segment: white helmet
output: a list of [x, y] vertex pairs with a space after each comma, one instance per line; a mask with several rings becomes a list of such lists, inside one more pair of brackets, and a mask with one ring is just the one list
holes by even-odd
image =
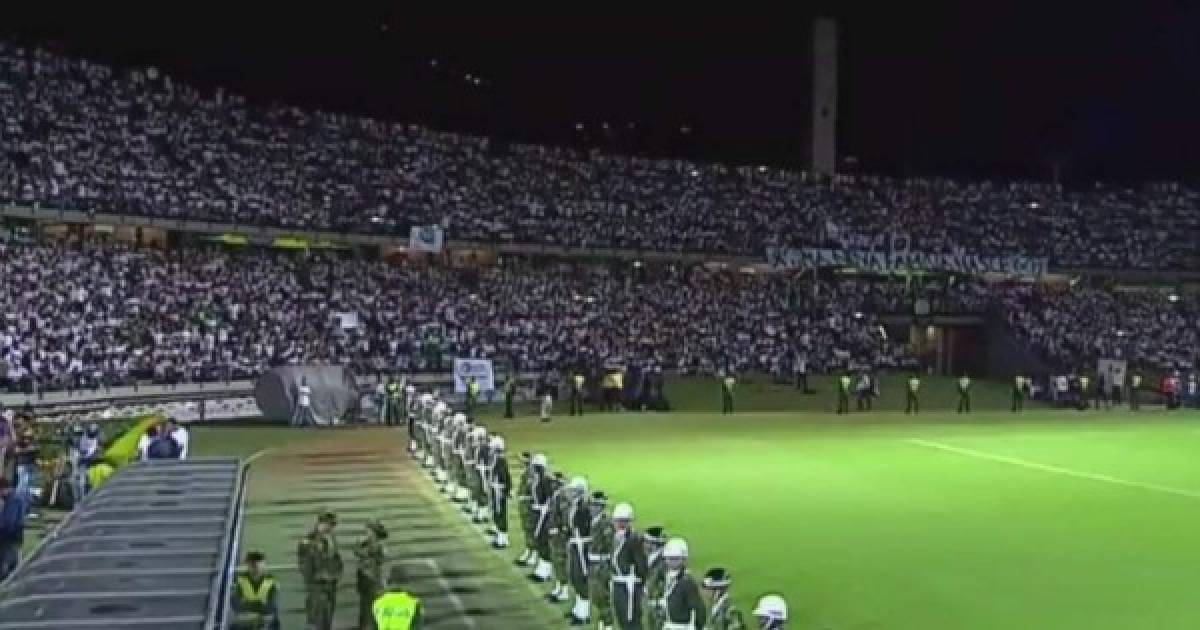
[[492, 450], [497, 451], [504, 451], [506, 447], [504, 438], [498, 435], [494, 435], [491, 439], [489, 445]]
[[787, 621], [787, 605], [784, 599], [778, 595], [766, 595], [761, 597], [752, 614], [758, 617], [764, 617], [772, 621]]
[[612, 520], [633, 520], [634, 516], [633, 506], [628, 503], [619, 503], [614, 507], [612, 515]]
[[466, 422], [467, 418], [465, 414], [460, 412], [461, 413], [455, 413], [452, 418], [453, 422], [457, 424]]
[[482, 438], [486, 438], [487, 434], [487, 429], [482, 426], [476, 426], [472, 432], [472, 437], [478, 439]]
[[443, 414], [449, 411], [449, 406], [443, 401], [438, 401], [434, 407], [435, 413], [439, 413]]
[[544, 468], [548, 466], [548, 461], [547, 456], [541, 453], [536, 453], [532, 458], [530, 463], [534, 466], [539, 466]]
[[432, 404], [433, 400], [433, 396], [429, 393], [425, 393], [420, 396], [420, 401], [423, 405], [428, 406]]
[[568, 487], [573, 490], [583, 494], [586, 494], [588, 490], [588, 482], [583, 476], [575, 476], [569, 481]]
[[662, 556], [665, 558], [688, 558], [688, 546], [685, 540], [681, 538], [672, 538], [667, 541], [662, 550]]

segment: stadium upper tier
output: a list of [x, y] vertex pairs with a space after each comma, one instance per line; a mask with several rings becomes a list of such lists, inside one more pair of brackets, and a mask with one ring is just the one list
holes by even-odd
[[153, 70], [120, 71], [90, 62], [0, 43], [0, 202], [292, 228], [406, 235], [411, 224], [443, 224], [450, 239], [761, 256], [770, 245], [821, 246], [906, 235], [913, 251], [1049, 257], [1052, 266], [1136, 269], [1196, 269], [1200, 193], [1177, 184], [1159, 184], [1132, 189], [1100, 187], [1069, 191], [1052, 184], [845, 176], [827, 179], [785, 170], [626, 157], [541, 146], [492, 147], [487, 139], [353, 116], [281, 106], [256, 107], [237, 95], [201, 92]]

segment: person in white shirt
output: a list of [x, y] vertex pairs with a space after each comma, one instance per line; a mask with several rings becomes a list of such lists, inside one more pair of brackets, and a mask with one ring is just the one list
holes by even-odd
[[179, 460], [187, 459], [189, 447], [189, 433], [187, 429], [176, 420], [170, 419], [167, 423], [167, 431], [169, 436], [175, 441], [178, 446], [179, 452]]

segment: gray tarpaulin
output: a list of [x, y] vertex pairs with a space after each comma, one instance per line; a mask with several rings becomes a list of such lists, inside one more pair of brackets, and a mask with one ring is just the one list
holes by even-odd
[[354, 374], [349, 368], [342, 366], [286, 366], [272, 369], [259, 378], [255, 387], [255, 398], [265, 420], [289, 422], [293, 416], [298, 396], [298, 389], [303, 379], [311, 390], [311, 409], [318, 424], [328, 424], [338, 422], [350, 411], [357, 407], [359, 398]]

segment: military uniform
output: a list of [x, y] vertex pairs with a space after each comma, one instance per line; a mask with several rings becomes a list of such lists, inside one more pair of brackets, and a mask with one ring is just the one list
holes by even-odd
[[466, 391], [466, 413], [473, 416], [478, 405], [480, 393], [480, 385], [473, 376], [467, 384]]
[[573, 498], [568, 509], [566, 523], [570, 529], [568, 540], [566, 564], [566, 574], [571, 587], [575, 594], [576, 600], [572, 615], [575, 620], [586, 623], [590, 618], [590, 597], [588, 581], [589, 563], [588, 556], [592, 540], [591, 526], [592, 518], [590, 511], [590, 497], [585, 493]]
[[538, 559], [534, 577], [537, 581], [549, 581], [553, 576], [553, 568], [550, 562], [552, 557], [550, 533], [553, 507], [552, 503], [557, 486], [554, 479], [544, 470], [536, 470], [531, 480], [532, 488], [531, 498], [534, 515], [534, 524], [532, 534], [534, 549]]
[[708, 612], [697, 583], [685, 569], [666, 571], [663, 599], [663, 606], [659, 608], [665, 612], [665, 618], [662, 624], [650, 627], [666, 630], [699, 630], [706, 627]]
[[531, 456], [529, 452], [522, 452], [521, 457], [523, 467], [517, 488], [518, 514], [526, 551], [514, 562], [519, 565], [531, 564], [536, 558], [536, 544], [534, 534], [534, 528], [537, 516], [533, 501], [534, 491], [534, 484], [537, 480], [530, 460]]
[[562, 474], [557, 472], [554, 480], [555, 489], [549, 504], [548, 529], [549, 527], [548, 544], [549, 558], [553, 567], [556, 584], [555, 592], [551, 593], [549, 597], [556, 602], [566, 601], [567, 597], [565, 585], [568, 576], [567, 567], [568, 546], [570, 535], [570, 526], [568, 520], [568, 514], [570, 507], [570, 502]]
[[592, 497], [590, 507], [592, 518], [590, 525], [591, 543], [588, 550], [589, 571], [588, 578], [588, 594], [594, 620], [606, 626], [611, 626], [613, 622], [613, 613], [610, 592], [610, 580], [612, 573], [611, 556], [613, 549], [614, 526], [604, 510], [607, 499], [602, 492], [595, 492]]
[[646, 529], [644, 537], [647, 559], [647, 569], [645, 581], [645, 594], [648, 605], [646, 609], [647, 627], [655, 629], [661, 628], [666, 619], [666, 612], [662, 605], [662, 600], [666, 590], [666, 567], [662, 554], [665, 533], [662, 527], [656, 526]]
[[[328, 534], [323, 534], [315, 529], [301, 540], [297, 550], [299, 567], [306, 589], [306, 615], [308, 626], [314, 630], [332, 630], [334, 611], [336, 607], [337, 584], [343, 571], [343, 566], [336, 539], [331, 530]], [[331, 513], [325, 512], [318, 517], [322, 522], [335, 523], [337, 518]]]
[[490, 474], [493, 457], [489, 446], [486, 441], [486, 433], [477, 445], [474, 455], [474, 467], [470, 472], [473, 479], [473, 485], [472, 489], [475, 508], [475, 514], [472, 515], [475, 522], [484, 522], [490, 509], [491, 500], [490, 498], [491, 486]]
[[367, 528], [372, 531], [373, 537], [366, 537], [357, 543], [354, 551], [357, 562], [356, 581], [356, 589], [359, 599], [359, 615], [358, 622], [360, 630], [375, 630], [373, 610], [374, 602], [384, 590], [384, 547], [382, 542], [387, 536], [386, 530], [380, 522], [368, 523]]
[[512, 490], [511, 474], [502, 447], [493, 448], [495, 455], [491, 463], [490, 480], [490, 492], [492, 519], [496, 529], [496, 536], [492, 544], [497, 548], [505, 548], [509, 545], [508, 534], [508, 515], [507, 511], [508, 499]]
[[734, 604], [729, 592], [731, 581], [729, 574], [722, 568], [717, 567], [709, 570], [704, 577], [702, 585], [704, 589], [711, 591], [713, 595], [713, 600], [707, 624], [708, 630], [746, 630], [747, 628], [741, 612]]
[[647, 561], [642, 534], [630, 529], [625, 531], [614, 531], [612, 547], [613, 551], [609, 560], [611, 576], [610, 581], [610, 595], [615, 626], [621, 630], [643, 630], [644, 581], [647, 573]]
[[[231, 630], [280, 630], [278, 585], [274, 577], [264, 573], [255, 576], [250, 570], [237, 573], [231, 595], [231, 605], [235, 617], [231, 624]], [[252, 565], [263, 562], [263, 555], [258, 552], [250, 552], [247, 556], [247, 564]]]

